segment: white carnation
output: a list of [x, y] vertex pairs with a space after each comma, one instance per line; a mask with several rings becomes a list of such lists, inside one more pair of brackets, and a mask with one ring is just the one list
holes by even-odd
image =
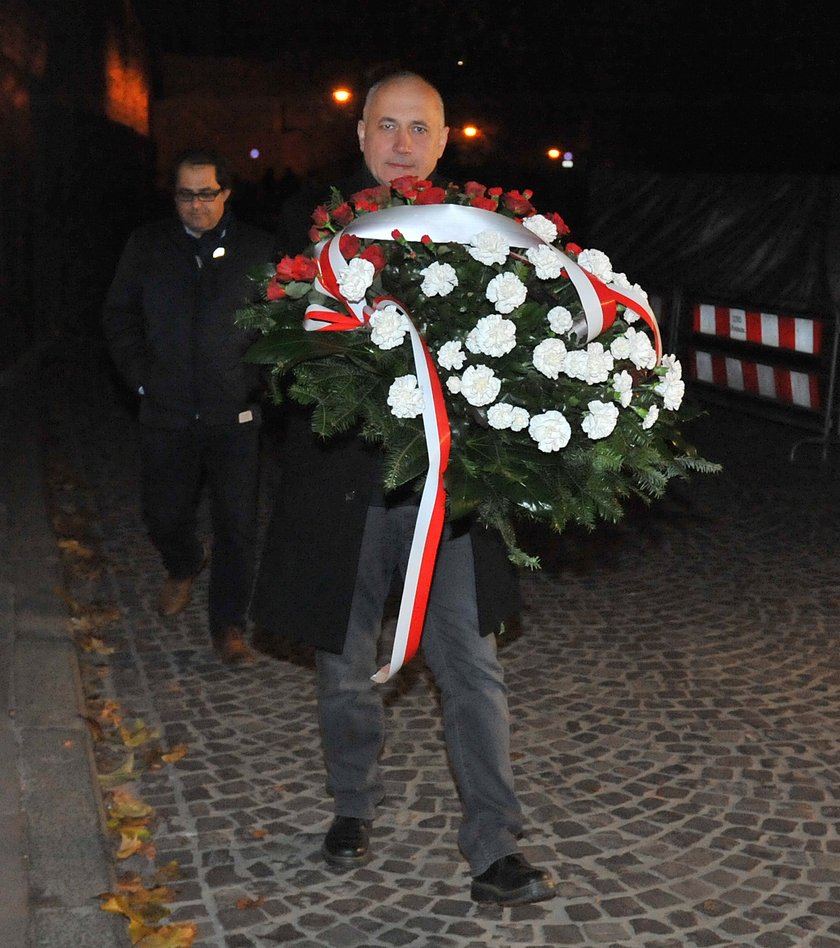
[[510, 250], [510, 246], [501, 234], [492, 230], [486, 230], [474, 235], [466, 249], [473, 258], [486, 265], [497, 264], [503, 264], [506, 260]]
[[501, 382], [496, 376], [492, 369], [485, 365], [468, 366], [463, 375], [461, 381], [461, 391], [468, 402], [475, 406], [482, 406], [490, 404], [497, 398], [501, 388]]
[[559, 277], [564, 267], [565, 260], [556, 249], [545, 244], [540, 244], [538, 247], [526, 249], [526, 257], [534, 266], [537, 278], [543, 280], [554, 279]]
[[619, 402], [622, 407], [628, 407], [632, 399], [632, 392], [633, 380], [631, 375], [627, 371], [623, 370], [612, 377], [612, 382], [613, 390], [618, 397]]
[[666, 410], [674, 411], [678, 410], [683, 400], [685, 389], [685, 384], [681, 379], [671, 378], [667, 375], [659, 384], [655, 386], [655, 391], [663, 397], [663, 405]]
[[349, 301], [356, 302], [362, 299], [373, 281], [375, 270], [374, 265], [369, 261], [358, 257], [352, 259], [339, 275], [338, 283], [341, 294]]
[[659, 410], [658, 406], [654, 405], [647, 410], [647, 412], [642, 422], [641, 428], [646, 430], [651, 428], [658, 418], [659, 414]]
[[571, 313], [566, 307], [560, 306], [555, 306], [548, 312], [547, 317], [550, 327], [556, 334], [563, 334], [569, 331], [573, 325], [573, 319]]
[[560, 339], [551, 338], [542, 341], [535, 347], [532, 358], [534, 366], [539, 372], [551, 379], [556, 379], [563, 369], [567, 354], [566, 346]]
[[423, 395], [418, 387], [416, 375], [406, 375], [397, 378], [390, 387], [387, 402], [391, 409], [393, 416], [401, 418], [412, 418], [421, 414], [424, 406]]
[[665, 367], [668, 371], [666, 376], [675, 379], [682, 379], [682, 367], [680, 362], [676, 356], [672, 354], [665, 354], [661, 360], [661, 365]]
[[616, 360], [620, 361], [629, 359], [631, 348], [631, 341], [628, 335], [624, 333], [613, 340], [610, 345], [610, 352]]
[[547, 453], [558, 451], [567, 445], [571, 436], [571, 427], [560, 411], [551, 410], [532, 417], [528, 428], [529, 434], [533, 440], [537, 442], [539, 450]]
[[446, 296], [459, 284], [456, 272], [452, 266], [445, 263], [433, 262], [419, 273], [424, 278], [420, 288], [422, 293], [429, 297], [437, 295]]
[[583, 419], [581, 426], [591, 440], [597, 440], [608, 436], [614, 430], [619, 414], [619, 408], [613, 403], [605, 403], [599, 400], [593, 400], [588, 403], [588, 410]]
[[586, 249], [581, 252], [577, 259], [578, 265], [583, 269], [589, 272], [606, 283], [610, 282], [613, 274], [611, 262], [608, 256], [601, 251], [593, 249]]
[[541, 214], [535, 214], [522, 220], [523, 225], [530, 231], [547, 243], [551, 243], [557, 238], [557, 229], [554, 223], [549, 220]]
[[471, 352], [484, 354], [494, 357], [499, 357], [511, 351], [516, 346], [516, 327], [514, 322], [495, 313], [478, 320], [476, 326], [468, 335], [466, 342], [467, 347]]
[[375, 312], [371, 317], [369, 323], [372, 329], [371, 336], [372, 342], [383, 350], [389, 350], [402, 344], [409, 327], [408, 318], [394, 306], [390, 305]]
[[567, 354], [563, 371], [570, 377], [585, 381], [588, 385], [606, 381], [614, 366], [614, 358], [610, 353], [605, 351], [602, 344], [597, 341], [589, 344], [585, 350], [575, 350]]
[[527, 294], [526, 287], [514, 273], [504, 272], [493, 278], [488, 285], [486, 292], [486, 298], [494, 304], [498, 312], [505, 314], [510, 313], [525, 301]]
[[460, 341], [450, 341], [441, 346], [438, 352], [438, 364], [443, 368], [447, 370], [460, 370], [463, 366], [466, 356], [464, 352]]
[[635, 332], [631, 340], [630, 359], [637, 368], [650, 369], [654, 368], [656, 364], [656, 354], [651, 342], [646, 333], [635, 331], [629, 326], [628, 332]]
[[487, 418], [489, 425], [495, 429], [500, 430], [510, 429], [514, 431], [520, 431], [527, 427], [530, 419], [527, 411], [520, 407], [501, 402], [497, 402], [488, 409]]
[[446, 384], [449, 391], [453, 394], [457, 394], [461, 392], [461, 378], [455, 375], [451, 375], [447, 380]]
[[632, 287], [626, 274], [613, 272], [612, 274], [611, 285], [615, 286], [623, 290], [630, 290]]

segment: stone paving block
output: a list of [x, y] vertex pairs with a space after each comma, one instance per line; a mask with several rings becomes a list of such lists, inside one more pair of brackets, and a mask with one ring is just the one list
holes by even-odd
[[[161, 853], [183, 862], [186, 872], [174, 915], [200, 922], [199, 948], [331, 945], [333, 936], [359, 948], [398, 945], [439, 948], [563, 945], [681, 948], [694, 945], [801, 946], [832, 937], [833, 873], [840, 873], [838, 781], [840, 706], [833, 607], [825, 590], [840, 587], [836, 532], [840, 511], [837, 473], [791, 468], [778, 436], [761, 441], [744, 425], [718, 440], [727, 450], [727, 471], [720, 479], [699, 479], [679, 519], [660, 505], [620, 526], [557, 538], [550, 570], [522, 577], [526, 606], [520, 635], [505, 640], [501, 650], [510, 688], [515, 772], [526, 813], [525, 851], [555, 870], [560, 896], [549, 902], [509, 909], [471, 903], [468, 874], [455, 846], [459, 811], [446, 762], [434, 689], [418, 658], [389, 694], [388, 738], [383, 760], [389, 799], [373, 828], [374, 858], [362, 871], [335, 873], [324, 868], [318, 847], [332, 814], [320, 760], [311, 658], [294, 652], [261, 660], [244, 674], [221, 667], [208, 647], [205, 625], [207, 582], [198, 582], [191, 607], [169, 624], [153, 614], [161, 571], [138, 516], [134, 427], [119, 405], [100, 397], [87, 400], [88, 411], [68, 412], [55, 440], [64, 441], [97, 495], [105, 560], [121, 564], [106, 587], [125, 611], [108, 663], [113, 691], [136, 714], [162, 728], [166, 742], [190, 745], [184, 760], [141, 781], [160, 811]], [[237, 899], [258, 896], [260, 909], [236, 910]], [[794, 503], [789, 487], [793, 472], [800, 478]], [[271, 502], [261, 498], [263, 524]]]

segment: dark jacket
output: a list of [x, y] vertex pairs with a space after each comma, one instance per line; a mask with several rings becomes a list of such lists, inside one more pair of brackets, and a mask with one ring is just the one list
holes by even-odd
[[[143, 394], [140, 404], [140, 421], [153, 427], [184, 428], [198, 417], [208, 424], [236, 424], [241, 412], [251, 409], [257, 418], [256, 398], [260, 379], [258, 367], [243, 363], [243, 356], [255, 337], [235, 325], [236, 312], [247, 302], [259, 298], [259, 287], [247, 277], [255, 268], [273, 261], [273, 236], [239, 221], [227, 212], [224, 221], [224, 236], [213, 241], [224, 253], [206, 243], [204, 247], [188, 235], [176, 217], [136, 229], [127, 242], [105, 302], [103, 326], [111, 357], [132, 392]], [[196, 252], [202, 256], [202, 266], [197, 265]]]
[[[282, 450], [282, 467], [276, 502], [268, 530], [252, 604], [252, 616], [265, 632], [341, 653], [355, 586], [358, 557], [369, 503], [381, 503], [382, 453], [351, 434], [324, 440], [312, 434], [308, 411], [292, 405], [287, 410], [287, 431]], [[457, 526], [470, 532], [473, 543], [480, 631], [484, 635], [497, 632], [501, 623], [520, 608], [517, 577], [498, 534], [471, 520]], [[309, 215], [319, 200], [318, 195], [303, 214], [301, 199], [291, 202], [282, 219], [309, 228]], [[295, 254], [306, 247], [306, 241], [286, 228], [277, 243], [284, 253]], [[340, 189], [345, 197], [377, 183], [368, 173], [347, 181]]]

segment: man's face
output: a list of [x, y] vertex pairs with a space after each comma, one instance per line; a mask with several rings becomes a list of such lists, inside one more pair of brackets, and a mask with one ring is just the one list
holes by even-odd
[[[230, 194], [230, 189], [220, 189], [216, 176], [215, 165], [197, 165], [183, 164], [178, 168], [175, 185], [175, 205], [178, 216], [186, 227], [199, 234], [214, 228], [222, 218], [226, 201]], [[212, 192], [219, 192], [209, 201], [205, 201], [196, 196], [191, 196], [190, 192], [194, 195], [202, 192], [206, 197]]]
[[412, 175], [424, 180], [430, 176], [445, 148], [449, 129], [444, 124], [443, 111], [435, 91], [424, 82], [412, 77], [389, 82], [374, 94], [363, 119], [359, 121], [357, 130], [360, 144], [368, 168], [380, 184], [389, 184], [393, 179], [406, 175]]

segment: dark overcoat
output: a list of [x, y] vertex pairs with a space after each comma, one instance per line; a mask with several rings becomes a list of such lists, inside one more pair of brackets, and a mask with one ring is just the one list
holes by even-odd
[[[382, 453], [352, 434], [324, 440], [313, 434], [308, 410], [287, 408], [281, 450], [281, 469], [277, 495], [261, 559], [252, 605], [252, 617], [264, 632], [341, 653], [354, 592], [359, 553], [370, 498], [382, 489]], [[470, 531], [473, 547], [480, 631], [484, 635], [497, 632], [502, 622], [518, 611], [520, 604], [517, 574], [497, 533], [472, 520], [458, 523], [454, 528]], [[346, 196], [376, 183], [370, 176], [356, 179], [341, 189]], [[280, 238], [280, 251], [295, 253], [304, 245]], [[291, 211], [299, 216], [300, 199]]]

